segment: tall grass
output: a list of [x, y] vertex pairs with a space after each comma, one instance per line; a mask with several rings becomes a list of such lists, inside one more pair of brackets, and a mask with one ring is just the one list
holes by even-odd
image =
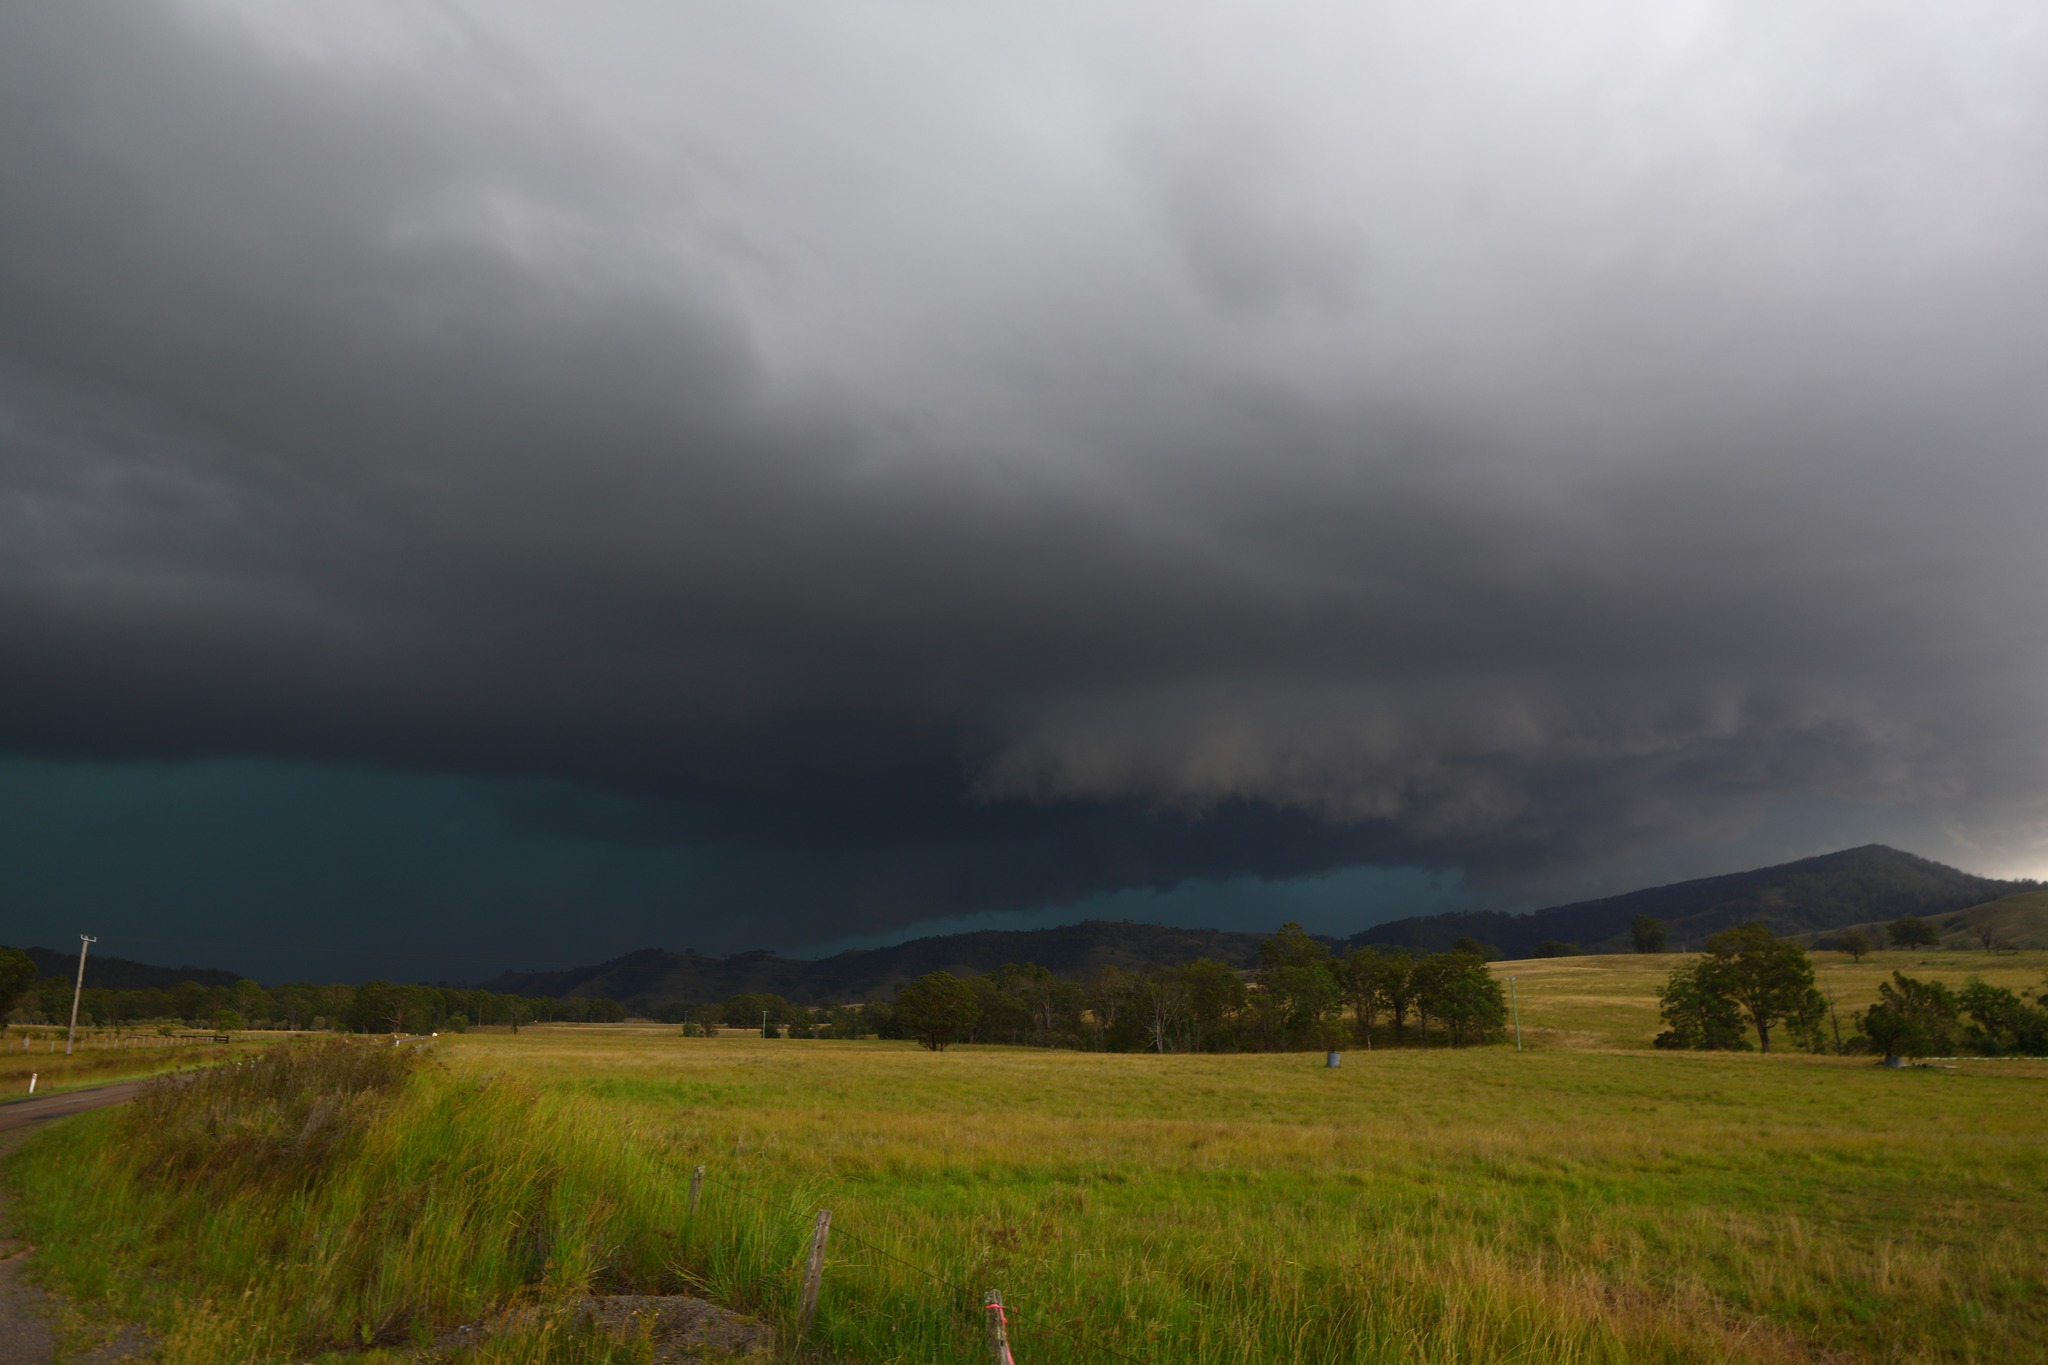
[[[438, 1062], [347, 1042], [279, 1053], [43, 1136], [15, 1164], [48, 1270], [73, 1292], [156, 1322], [174, 1362], [277, 1360], [354, 1347], [396, 1355], [508, 1303], [539, 1306], [536, 1330], [469, 1355], [502, 1362], [636, 1358], [545, 1314], [587, 1292], [697, 1292], [790, 1327], [813, 1210], [833, 1208], [835, 1236], [813, 1347], [860, 1362], [962, 1360], [978, 1348], [982, 1290], [1003, 1288], [1023, 1365], [1129, 1357], [1197, 1362], [1962, 1360], [2048, 1356], [2048, 1161], [2039, 1145], [2041, 1068], [1936, 1076], [1801, 1058], [1411, 1052], [1353, 1056], [1335, 1073], [1296, 1057], [1125, 1057], [972, 1049], [933, 1056], [893, 1045], [678, 1039], [674, 1030], [555, 1029], [457, 1040]], [[695, 1164], [711, 1175], [694, 1215], [686, 1195]]]

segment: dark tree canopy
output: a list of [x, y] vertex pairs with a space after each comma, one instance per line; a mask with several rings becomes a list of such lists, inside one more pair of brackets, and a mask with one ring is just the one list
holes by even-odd
[[974, 987], [944, 970], [924, 975], [900, 989], [894, 1012], [905, 1033], [929, 1050], [940, 1051], [964, 1037], [974, 1028], [981, 1015], [981, 1004]]
[[1914, 916], [1902, 916], [1889, 924], [1887, 931], [1892, 946], [1896, 948], [1927, 947], [1937, 946], [1939, 942], [1939, 933], [1932, 924], [1925, 920]]
[[1893, 1064], [1903, 1055], [1944, 1055], [1954, 1051], [1960, 1007], [1956, 994], [1940, 982], [1919, 980], [1895, 971], [1892, 981], [1879, 984], [1880, 1001], [1865, 1011], [1861, 1023], [1870, 1042], [1883, 1049], [1886, 1061]]
[[1741, 1007], [1732, 997], [1723, 993], [1711, 971], [1709, 958], [1676, 968], [1667, 984], [1660, 990], [1661, 1016], [1668, 1027], [1653, 1040], [1658, 1048], [1710, 1050], [1749, 1050]]
[[1668, 939], [1669, 929], [1664, 922], [1649, 915], [1639, 913], [1634, 916], [1629, 925], [1633, 946], [1637, 953], [1647, 954], [1662, 953]]
[[1682, 1048], [1731, 1048], [1748, 1046], [1741, 1036], [1744, 1021], [1755, 1030], [1760, 1050], [1770, 1052], [1773, 1028], [1783, 1025], [1805, 1046], [1818, 1047], [1827, 1004], [1815, 988], [1812, 967], [1804, 949], [1789, 939], [1779, 938], [1761, 923], [1754, 922], [1710, 936], [1705, 956], [1675, 970], [1660, 994], [1667, 1031], [1657, 1039], [1658, 1046]]
[[0, 1022], [4, 1022], [4, 1015], [16, 999], [38, 975], [37, 965], [24, 953], [14, 948], [0, 948]]
[[1804, 949], [1790, 939], [1780, 938], [1758, 921], [1712, 935], [1706, 942], [1707, 955], [1702, 965], [1713, 988], [1737, 1002], [1757, 1034], [1760, 1050], [1770, 1052], [1772, 1028], [1782, 1023], [1804, 1040], [1815, 1034], [1825, 1013], [1825, 1002], [1815, 988], [1812, 966]]

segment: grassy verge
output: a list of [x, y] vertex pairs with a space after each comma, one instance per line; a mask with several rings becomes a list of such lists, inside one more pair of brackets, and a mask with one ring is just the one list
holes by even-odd
[[[293, 1359], [349, 1346], [401, 1350], [504, 1303], [563, 1304], [582, 1292], [691, 1290], [789, 1324], [813, 1209], [831, 1207], [836, 1235], [814, 1345], [864, 1362], [962, 1360], [977, 1349], [981, 1290], [1003, 1288], [1025, 1365], [1129, 1357], [1207, 1362], [1508, 1360], [1566, 1362], [2048, 1358], [2048, 1159], [2039, 1142], [2044, 1066], [1898, 1074], [1831, 1058], [1477, 1051], [1351, 1054], [1336, 1072], [1302, 1056], [1143, 1057], [968, 1049], [935, 1056], [891, 1044], [677, 1038], [675, 1029], [557, 1029], [454, 1040], [435, 1064], [351, 1060], [372, 1050], [307, 1051], [304, 1071], [241, 1067], [167, 1093], [152, 1108], [90, 1116], [36, 1141], [14, 1165], [48, 1272], [83, 1298], [154, 1322], [174, 1362]], [[492, 1360], [604, 1359], [562, 1328], [498, 1347]], [[689, 1170], [701, 1162], [712, 1178], [693, 1217], [687, 1207]]]
[[69, 1057], [42, 1051], [24, 1052], [0, 1046], [0, 1103], [28, 1098], [31, 1075], [36, 1077], [36, 1097], [219, 1062], [231, 1054], [230, 1049], [207, 1046], [176, 1049], [108, 1049], [80, 1050]]

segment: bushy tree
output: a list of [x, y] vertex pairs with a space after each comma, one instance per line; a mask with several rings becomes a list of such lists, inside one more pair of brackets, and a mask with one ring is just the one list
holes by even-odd
[[2013, 991], [1972, 979], [1957, 995], [1958, 1004], [1971, 1020], [1964, 1038], [1972, 1050], [1989, 1055], [2048, 1056], [2048, 1011], [2029, 1004]]
[[1709, 967], [1708, 958], [1675, 968], [1666, 985], [1659, 990], [1660, 1015], [1668, 1027], [1653, 1040], [1658, 1048], [1708, 1050], [1749, 1050], [1740, 1004], [1722, 992]]
[[1459, 936], [1451, 945], [1450, 952], [1479, 957], [1483, 961], [1497, 960], [1501, 955], [1500, 950], [1494, 945], [1483, 943], [1469, 934]]
[[1835, 943], [1837, 950], [1847, 953], [1858, 963], [1872, 950], [1872, 943], [1868, 936], [1858, 929], [1850, 929], [1836, 936]]
[[1451, 1046], [1456, 1047], [1497, 1036], [1506, 1024], [1508, 1005], [1505, 992], [1479, 956], [1462, 951], [1428, 956], [1414, 966], [1417, 1002], [1426, 1017], [1434, 1017], [1445, 1026]]
[[1792, 940], [1776, 936], [1761, 922], [1753, 922], [1709, 936], [1706, 942], [1707, 960], [1719, 990], [1736, 1000], [1758, 1035], [1760, 1051], [1770, 1052], [1771, 1028], [1782, 1023], [1798, 1042], [1818, 1047], [1826, 1003], [1815, 987], [1813, 969], [1805, 950]]
[[1636, 953], [1653, 954], [1662, 952], [1668, 939], [1668, 925], [1648, 915], [1639, 913], [1632, 918], [1630, 929], [1633, 945]]
[[1933, 925], [1923, 919], [1912, 916], [1903, 916], [1888, 924], [1887, 934], [1893, 948], [1931, 947], [1939, 944], [1939, 934]]
[[1176, 968], [1186, 990], [1193, 1049], [1217, 1050], [1232, 1045], [1236, 1036], [1235, 1021], [1247, 1004], [1248, 992], [1244, 981], [1236, 969], [1223, 962], [1203, 958]]
[[1368, 946], [1351, 951], [1336, 966], [1337, 975], [1343, 1000], [1353, 1011], [1359, 1036], [1370, 1049], [1372, 1032], [1381, 1011], [1391, 1007], [1391, 988], [1396, 977], [1404, 983], [1411, 964], [1406, 955]]
[[0, 1025], [4, 1025], [5, 1017], [15, 1001], [38, 976], [38, 968], [26, 954], [14, 948], [0, 948]]
[[1946, 1055], [1954, 1050], [1960, 1006], [1956, 995], [1940, 982], [1919, 980], [1895, 971], [1891, 982], [1879, 983], [1880, 1000], [1863, 1013], [1862, 1024], [1865, 1035], [1884, 1052], [1886, 1063], [1895, 1064], [1902, 1055]]
[[1536, 944], [1532, 954], [1536, 958], [1556, 958], [1582, 955], [1582, 951], [1576, 943], [1551, 939], [1546, 939]]
[[1380, 994], [1391, 1021], [1396, 1042], [1405, 1041], [1406, 1022], [1416, 1000], [1415, 960], [1406, 950], [1398, 947], [1388, 951], [1382, 971]]
[[1289, 922], [1261, 945], [1257, 983], [1261, 987], [1268, 1027], [1278, 1033], [1281, 1046], [1307, 1041], [1321, 1044], [1327, 1021], [1340, 1002], [1340, 992], [1329, 947], [1310, 936], [1298, 923]]
[[1827, 1004], [1815, 987], [1812, 967], [1805, 951], [1793, 941], [1776, 936], [1763, 923], [1753, 922], [1709, 936], [1704, 957], [1675, 971], [1661, 994], [1664, 1018], [1670, 1026], [1660, 1044], [1669, 1047], [1727, 1047], [1727, 1022], [1732, 1015], [1754, 1027], [1761, 1051], [1770, 1052], [1772, 1029], [1782, 1025], [1804, 1046], [1820, 1048]]
[[1142, 981], [1135, 974], [1112, 963], [1100, 968], [1085, 989], [1086, 1008], [1094, 1023], [1094, 1040], [1097, 1046], [1109, 1051], [1131, 1051], [1140, 1046], [1144, 1035], [1144, 1022], [1141, 1016]]
[[951, 1044], [971, 1034], [980, 1018], [981, 1003], [972, 985], [947, 972], [939, 971], [927, 974], [899, 989], [894, 1014], [906, 1034], [931, 1051], [942, 1051]]

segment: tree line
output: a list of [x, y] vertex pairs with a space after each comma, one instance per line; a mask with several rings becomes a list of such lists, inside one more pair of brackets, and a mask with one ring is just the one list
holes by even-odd
[[[1952, 1055], [1964, 1049], [1984, 1055], [2048, 1055], [2048, 1010], [2008, 989], [1973, 979], [1960, 990], [1895, 971], [1891, 981], [1879, 984], [1880, 1000], [1851, 1017], [1846, 1033], [1832, 997], [1817, 986], [1810, 957], [1800, 945], [1754, 922], [1709, 936], [1702, 956], [1675, 969], [1659, 993], [1661, 1018], [1668, 1027], [1654, 1039], [1659, 1048], [1772, 1051], [1774, 1037], [1810, 1051], [1882, 1054], [1889, 1065], [1906, 1056]], [[1902, 920], [1892, 927], [1909, 926], [1893, 939], [1903, 947], [1925, 944], [1914, 920]]]
[[[170, 988], [118, 990], [87, 987], [78, 1000], [80, 1025], [105, 1028], [182, 1025], [193, 1028], [319, 1030], [366, 1033], [459, 1031], [475, 1025], [522, 1025], [535, 1022], [616, 1022], [627, 1018], [621, 1003], [604, 999], [532, 997], [476, 990], [374, 981], [358, 985], [293, 983], [267, 988], [249, 979], [228, 987], [186, 981]], [[62, 977], [37, 978], [32, 961], [13, 949], [0, 949], [0, 1022], [11, 1012], [30, 1024], [65, 1024], [69, 1022], [74, 982]]]
[[1085, 982], [1066, 979], [1035, 963], [1008, 964], [983, 975], [931, 972], [899, 988], [893, 1000], [851, 1005], [798, 1006], [774, 995], [748, 994], [702, 1005], [676, 1007], [687, 1032], [706, 1033], [723, 1027], [760, 1028], [770, 1035], [907, 1038], [937, 1051], [960, 1041], [1125, 1052], [1213, 1052], [1435, 1043], [1460, 1046], [1496, 1041], [1504, 1035], [1509, 1006], [1503, 989], [1487, 969], [1484, 946], [1466, 939], [1447, 952], [1417, 956], [1402, 948], [1364, 947], [1340, 955], [1291, 922], [1262, 944], [1257, 967], [1247, 972], [1213, 959], [1138, 968], [1104, 966]]

